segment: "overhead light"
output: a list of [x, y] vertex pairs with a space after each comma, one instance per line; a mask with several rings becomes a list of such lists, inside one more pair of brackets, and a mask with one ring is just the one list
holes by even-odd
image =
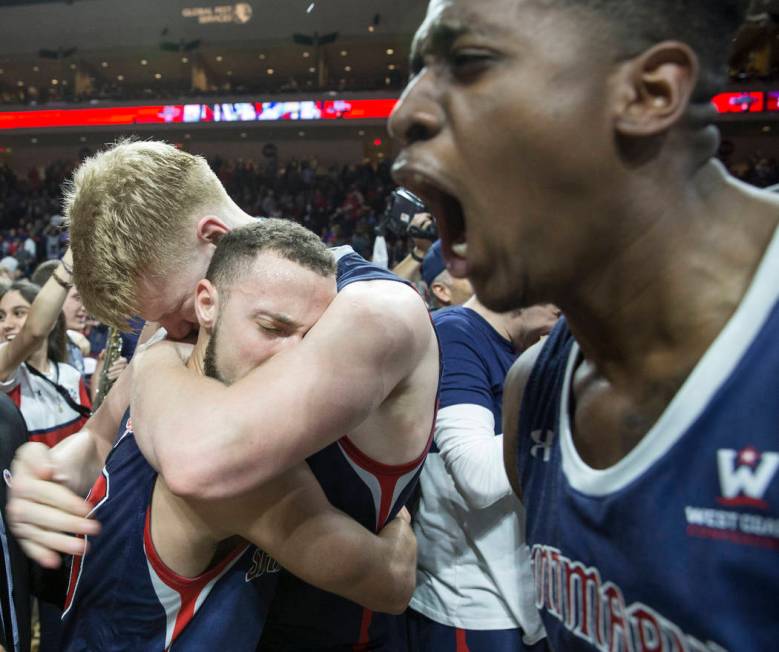
[[191, 134], [187, 133], [184, 136], [185, 139], [189, 139], [191, 138]]
[[241, 138], [245, 138], [247, 137], [247, 133], [245, 132], [241, 132], [240, 135]]
[[33, 70], [34, 72], [38, 72], [39, 70], [39, 66], [35, 65], [34, 67], [33, 65]]
[[302, 54], [303, 58], [309, 58], [310, 56], [310, 52], [306, 51], [305, 50]]
[[216, 61], [219, 62], [223, 61], [223, 57], [221, 55], [217, 55], [216, 57]]
[[276, 71], [272, 68], [268, 68], [266, 72], [267, 72], [268, 75], [273, 75], [275, 72]]
[[394, 49], [390, 48], [389, 47], [386, 51], [386, 54], [391, 56], [394, 55]]
[[351, 72], [352, 69], [351, 66], [348, 65], [344, 67], [344, 70], [347, 72]]
[[101, 67], [106, 68], [108, 67], [108, 62], [104, 61], [102, 62], [101, 63]]
[[38, 140], [36, 137], [32, 137], [30, 142], [33, 144], [37, 144]]
[[391, 79], [389, 77], [385, 77], [385, 85], [390, 85], [391, 83]]
[[155, 79], [161, 79], [162, 76], [161, 73], [155, 73], [154, 75]]
[[264, 60], [266, 59], [266, 55], [264, 53], [261, 53], [257, 55], [260, 60]]
[[85, 141], [86, 143], [86, 137], [82, 136], [80, 138], [80, 142], [84, 143]]
[[68, 84], [67, 80], [62, 80], [61, 85], [65, 86], [69, 85]]
[[0, 74], [4, 74], [4, 69], [0, 68]]
[[345, 57], [346, 56], [348, 55], [348, 51], [346, 50], [341, 50], [340, 53], [340, 55]]
[[189, 61], [188, 57], [182, 57], [181, 60], [182, 63], [188, 63]]
[[305, 132], [303, 131], [299, 131], [298, 134], [300, 137], [304, 137], [305, 136]]
[[142, 66], [146, 66], [148, 63], [149, 62], [145, 59], [142, 59], [140, 62], [140, 63]]
[[22, 87], [24, 86], [24, 82], [20, 80], [20, 81], [17, 82], [17, 86]]
[[368, 31], [372, 33], [375, 31], [375, 27], [374, 25], [370, 25], [368, 28]]
[[118, 81], [122, 81], [124, 80], [124, 76], [120, 74], [116, 76]]
[[231, 76], [233, 75], [233, 71], [231, 70], [229, 70], [226, 72], [227, 76]]
[[52, 85], [56, 85], [60, 82], [56, 79], [52, 79], [51, 82]]
[[316, 68], [314, 67], [309, 67], [309, 69], [308, 69], [310, 73], [314, 73], [316, 72]]
[[394, 64], [389, 64], [388, 67], [388, 69], [392, 71], [396, 69], [396, 65]]
[[76, 65], [75, 63], [71, 63], [69, 66], [71, 70], [75, 70], [77, 66]]
[[365, 131], [363, 130], [359, 130], [358, 133], [359, 136], [363, 136], [365, 135]]

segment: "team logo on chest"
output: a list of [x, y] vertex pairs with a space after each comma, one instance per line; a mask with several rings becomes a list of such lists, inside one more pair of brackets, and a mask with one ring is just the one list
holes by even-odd
[[763, 498], [769, 486], [779, 469], [779, 453], [773, 452], [766, 452], [762, 453], [752, 446], [748, 446], [738, 451], [727, 449], [718, 449], [717, 454], [718, 471], [721, 490], [721, 495], [717, 500], [721, 505], [742, 507], [746, 506], [764, 510], [768, 509], [768, 504]]
[[[737, 544], [779, 550], [779, 520], [774, 511], [777, 505], [769, 505], [766, 495], [779, 470], [779, 452], [761, 452], [753, 446], [746, 446], [740, 450], [722, 449], [717, 450], [717, 466], [720, 494], [716, 499], [717, 504], [727, 509], [688, 505], [684, 508], [688, 535], [694, 537], [721, 540]], [[755, 509], [765, 513], [760, 515]]]

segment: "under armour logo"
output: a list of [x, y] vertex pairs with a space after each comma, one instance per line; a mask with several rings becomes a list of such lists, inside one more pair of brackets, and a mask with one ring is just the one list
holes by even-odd
[[536, 430], [531, 432], [531, 439], [536, 443], [531, 447], [530, 452], [531, 456], [538, 458], [540, 450], [542, 462], [548, 462], [551, 454], [551, 447], [554, 436], [554, 432], [550, 430], [543, 431], [541, 430]]

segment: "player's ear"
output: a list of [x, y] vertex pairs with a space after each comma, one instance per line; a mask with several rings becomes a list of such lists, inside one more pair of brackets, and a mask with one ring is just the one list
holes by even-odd
[[218, 292], [215, 286], [207, 279], [202, 279], [196, 286], [195, 310], [198, 321], [201, 327], [212, 330], [217, 319], [218, 309]]
[[662, 134], [679, 122], [686, 112], [698, 80], [699, 66], [697, 56], [688, 45], [675, 41], [664, 41], [623, 63], [616, 79], [616, 129], [621, 137], [649, 137]]
[[210, 243], [216, 245], [221, 237], [226, 234], [230, 230], [224, 222], [219, 218], [213, 215], [208, 215], [203, 217], [197, 222], [196, 229], [196, 233], [198, 240]]

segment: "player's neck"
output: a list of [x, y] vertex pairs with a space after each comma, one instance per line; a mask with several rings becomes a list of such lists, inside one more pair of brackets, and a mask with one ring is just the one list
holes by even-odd
[[654, 219], [643, 218], [645, 227], [633, 240], [625, 243], [615, 256], [571, 288], [559, 303], [586, 357], [611, 384], [644, 385], [671, 378], [684, 380], [735, 311], [748, 288], [777, 226], [779, 206], [727, 177], [717, 163], [703, 167], [684, 191], [670, 192], [653, 203]]

